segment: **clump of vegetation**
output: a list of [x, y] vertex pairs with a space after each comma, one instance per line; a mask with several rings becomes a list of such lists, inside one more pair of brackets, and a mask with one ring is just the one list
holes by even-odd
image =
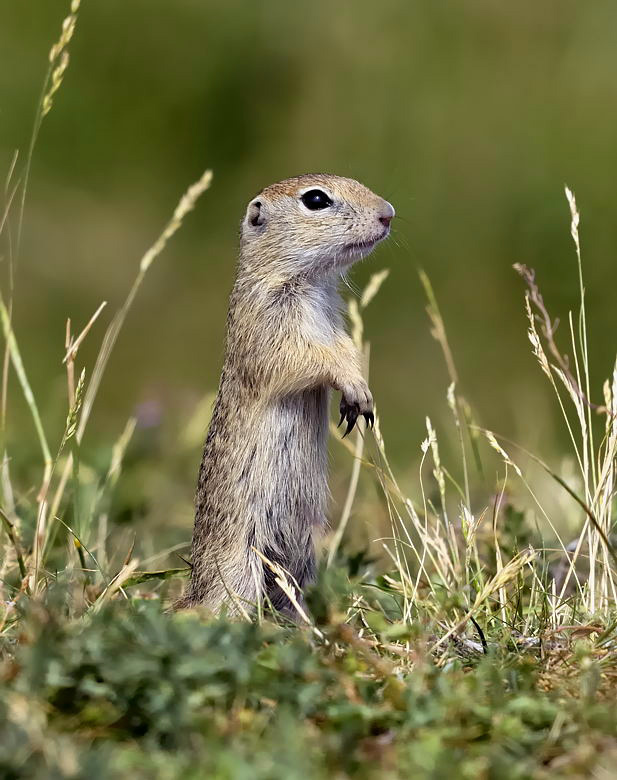
[[[68, 47], [78, 19], [79, 0], [73, 0], [58, 43], [53, 47], [29, 153], [20, 177], [16, 157], [8, 176], [6, 205], [0, 225], [8, 248], [8, 294], [0, 302], [5, 345], [2, 386], [0, 617], [0, 771], [4, 777], [285, 777], [543, 777], [608, 772], [617, 755], [616, 676], [617, 620], [612, 516], [617, 445], [617, 372], [604, 384], [602, 405], [592, 402], [578, 211], [573, 194], [567, 190], [580, 284], [581, 310], [567, 319], [572, 359], [564, 356], [532, 270], [517, 266], [527, 285], [525, 300], [531, 346], [563, 412], [578, 473], [570, 482], [541, 461], [479, 426], [458, 387], [458, 378], [443, 319], [428, 278], [422, 274], [433, 331], [443, 351], [451, 381], [446, 397], [461, 458], [452, 470], [442, 462], [436, 429], [427, 418], [416, 501], [405, 493], [389, 464], [377, 415], [373, 440], [358, 433], [341, 443], [352, 455], [348, 494], [298, 627], [270, 617], [236, 622], [198, 610], [176, 614], [166, 611], [167, 598], [187, 568], [147, 569], [132, 547], [121, 546], [114, 533], [113, 498], [135, 425], [131, 419], [101, 469], [83, 461], [80, 446], [110, 354], [147, 271], [212, 179], [208, 171], [185, 193], [168, 225], [141, 261], [126, 301], [109, 325], [91, 373], [79, 367], [79, 348], [103, 310], [102, 304], [78, 336], [67, 322], [65, 361], [68, 409], [64, 432], [54, 451], [44, 430], [12, 323], [12, 268], [18, 256], [26, 191], [35, 141], [68, 67]], [[345, 534], [362, 472], [378, 483], [391, 531], [382, 541], [383, 561], [345, 551]], [[30, 412], [42, 454], [37, 485], [15, 481], [5, 435], [11, 370]], [[563, 525], [543, 503], [531, 462], [577, 507], [583, 520], [574, 539], [563, 538]], [[361, 317], [387, 275], [378, 273], [349, 311], [353, 337], [368, 357]], [[295, 600], [297, 587], [284, 570], [274, 567], [280, 584]], [[521, 509], [511, 498], [521, 486], [529, 494], [533, 508]], [[487, 475], [496, 467], [497, 483]]]
[[[331, 582], [321, 581], [315, 593], [332, 598], [330, 620], [311, 631], [260, 623], [207, 620], [197, 614], [164, 615], [157, 600], [117, 602], [77, 621], [65, 620], [66, 591], [54, 589], [20, 616], [20, 646], [16, 653], [6, 648], [3, 670], [0, 764], [4, 776], [73, 776], [122, 777], [129, 770], [139, 777], [161, 776], [272, 777], [390, 776], [529, 777], [546, 767], [546, 776], [560, 768], [577, 773], [596, 765], [599, 750], [611, 744], [617, 721], [604, 671], [611, 662], [610, 640], [565, 642], [551, 648], [542, 660], [537, 647], [522, 648], [493, 638], [488, 656], [452, 643], [447, 652], [431, 653], [431, 631], [393, 617], [402, 607], [401, 595], [382, 584], [379, 589], [356, 582], [347, 594]], [[381, 627], [367, 630], [359, 616], [349, 619], [350, 605], [362, 599], [364, 614]]]

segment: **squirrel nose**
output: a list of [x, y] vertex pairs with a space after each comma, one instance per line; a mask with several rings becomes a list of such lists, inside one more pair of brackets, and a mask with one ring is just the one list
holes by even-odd
[[387, 201], [383, 201], [383, 213], [379, 215], [379, 220], [385, 227], [389, 227], [392, 219], [395, 215], [395, 211], [393, 206]]

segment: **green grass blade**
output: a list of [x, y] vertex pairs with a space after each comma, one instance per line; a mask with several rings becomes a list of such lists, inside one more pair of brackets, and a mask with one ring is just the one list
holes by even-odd
[[34, 423], [39, 440], [46, 467], [50, 466], [52, 458], [38, 409], [23, 363], [14, 333], [8, 311], [0, 294], [0, 315], [5, 339], [9, 349], [12, 363]]

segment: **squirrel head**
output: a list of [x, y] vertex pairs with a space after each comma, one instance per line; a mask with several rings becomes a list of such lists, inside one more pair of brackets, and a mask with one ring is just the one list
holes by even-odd
[[249, 204], [241, 226], [241, 262], [249, 270], [285, 279], [300, 275], [324, 276], [333, 271], [339, 272], [371, 252], [375, 245], [387, 237], [390, 231], [390, 223], [395, 214], [392, 205], [355, 180], [327, 174], [306, 174], [271, 185], [262, 190]]

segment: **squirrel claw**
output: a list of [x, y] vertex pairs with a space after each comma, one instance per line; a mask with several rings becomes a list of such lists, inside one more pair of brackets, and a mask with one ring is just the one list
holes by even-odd
[[347, 429], [346, 430], [342, 438], [345, 438], [353, 429], [355, 425], [357, 417], [356, 415], [352, 415], [348, 421]]
[[345, 419], [347, 422], [347, 428], [342, 438], [345, 438], [353, 429], [356, 423], [356, 421], [360, 413], [358, 404], [341, 401], [341, 405], [340, 409], [341, 413], [341, 419], [339, 425], [340, 426]]
[[367, 428], [374, 427], [374, 414], [372, 410], [372, 400], [370, 396], [360, 401], [347, 397], [343, 394], [340, 404], [340, 420], [337, 428], [345, 421], [347, 421], [347, 427], [343, 437], [348, 436], [355, 426], [359, 416], [363, 416], [365, 420]]

